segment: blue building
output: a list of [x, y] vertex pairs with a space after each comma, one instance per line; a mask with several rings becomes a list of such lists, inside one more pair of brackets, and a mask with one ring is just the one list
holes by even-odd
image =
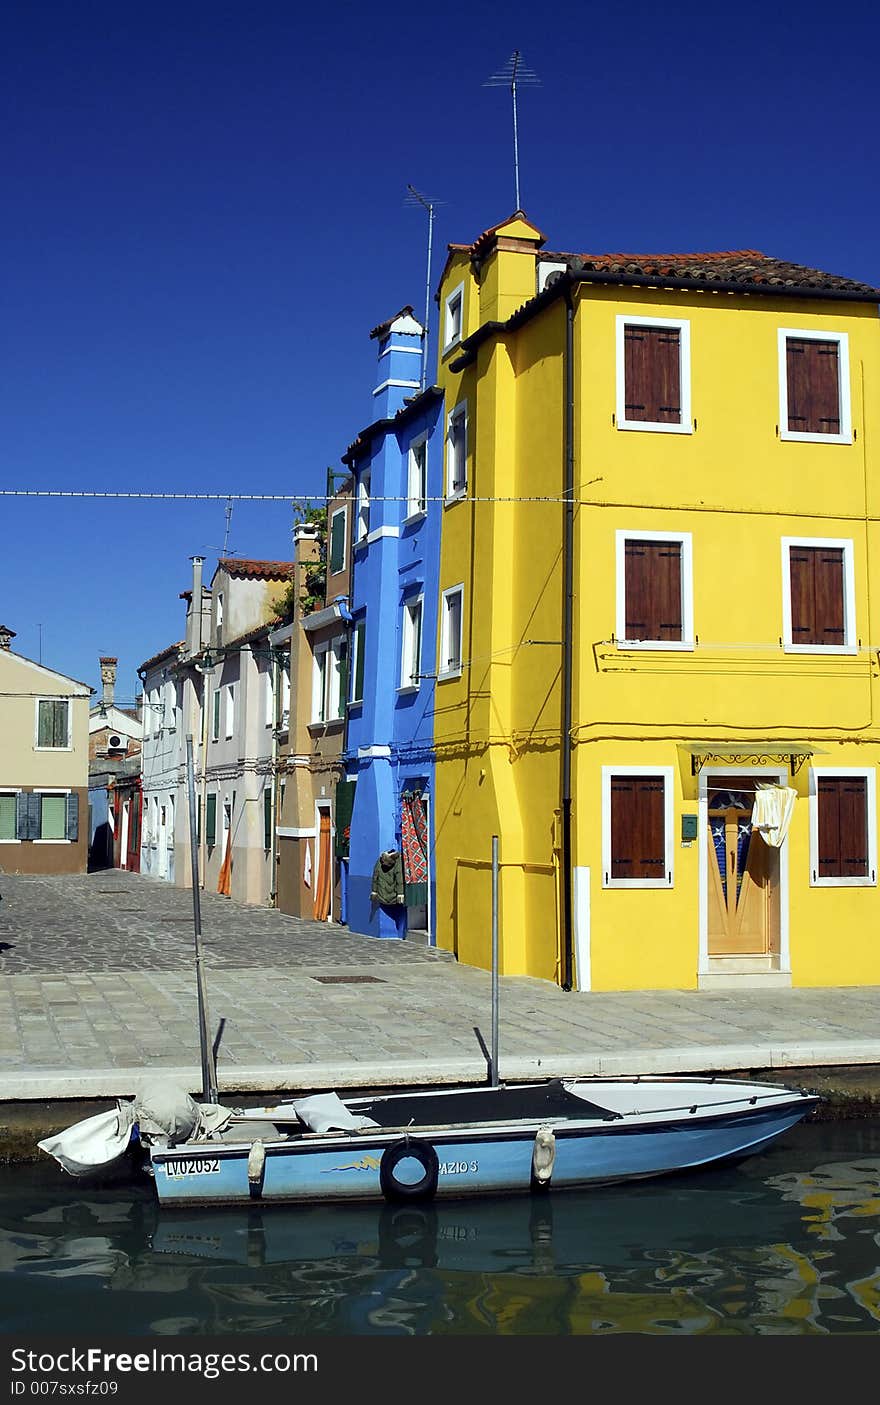
[[[433, 810], [433, 741], [443, 437], [442, 392], [435, 387], [420, 389], [423, 329], [408, 306], [370, 333], [378, 344], [378, 374], [373, 396], [377, 416], [342, 456], [353, 477], [355, 524], [352, 553], [350, 683], [344, 760], [351, 808], [347, 863], [346, 918], [349, 929], [370, 935], [434, 941]], [[391, 900], [383, 903], [373, 898], [380, 857], [386, 855], [387, 882]]]

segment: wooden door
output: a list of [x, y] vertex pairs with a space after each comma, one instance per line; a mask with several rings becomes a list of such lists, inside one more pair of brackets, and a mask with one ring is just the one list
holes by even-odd
[[751, 828], [751, 815], [754, 799], [755, 778], [747, 776], [709, 778], [706, 839], [708, 850], [708, 954], [712, 956], [739, 955], [762, 956], [770, 953], [778, 936], [778, 909], [779, 855]]

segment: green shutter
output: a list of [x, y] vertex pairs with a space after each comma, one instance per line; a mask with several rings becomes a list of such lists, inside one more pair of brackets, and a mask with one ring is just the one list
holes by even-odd
[[15, 840], [17, 836], [16, 831], [16, 796], [12, 794], [0, 795], [0, 840]]
[[349, 857], [350, 838], [349, 834], [353, 809], [356, 782], [352, 780], [341, 780], [337, 783], [335, 795], [335, 805], [336, 857], [345, 858]]
[[40, 699], [38, 706], [38, 746], [42, 748], [66, 748], [68, 744], [68, 710], [69, 704], [67, 699]]
[[272, 812], [273, 808], [272, 801], [272, 789], [271, 782], [264, 787], [264, 847], [267, 851], [271, 849], [272, 835]]
[[344, 510], [340, 510], [333, 515], [331, 522], [331, 533], [329, 569], [331, 573], [337, 573], [343, 569], [345, 556], [345, 542], [344, 538], [346, 514]]
[[217, 798], [216, 793], [209, 793], [206, 798], [206, 842], [208, 847], [214, 847], [216, 840], [216, 820]]

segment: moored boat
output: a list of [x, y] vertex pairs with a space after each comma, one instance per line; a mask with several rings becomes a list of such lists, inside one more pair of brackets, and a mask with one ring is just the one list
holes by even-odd
[[[652, 1177], [711, 1165], [757, 1152], [806, 1117], [818, 1103], [816, 1096], [771, 1084], [715, 1078], [640, 1077], [411, 1090], [342, 1099], [334, 1092], [242, 1110], [192, 1104], [193, 1114], [140, 1125], [130, 1105], [120, 1105], [120, 1125], [130, 1124], [144, 1154], [144, 1167], [153, 1178], [160, 1205], [182, 1206], [266, 1203], [403, 1202], [576, 1188]], [[64, 1165], [64, 1137], [75, 1140], [80, 1172], [86, 1152], [73, 1127], [40, 1145]]]

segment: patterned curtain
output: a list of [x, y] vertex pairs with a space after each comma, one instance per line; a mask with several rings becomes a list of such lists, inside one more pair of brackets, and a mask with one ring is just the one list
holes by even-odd
[[406, 905], [411, 906], [425, 905], [427, 901], [427, 883], [428, 871], [426, 810], [420, 793], [404, 791], [401, 797], [401, 829]]

